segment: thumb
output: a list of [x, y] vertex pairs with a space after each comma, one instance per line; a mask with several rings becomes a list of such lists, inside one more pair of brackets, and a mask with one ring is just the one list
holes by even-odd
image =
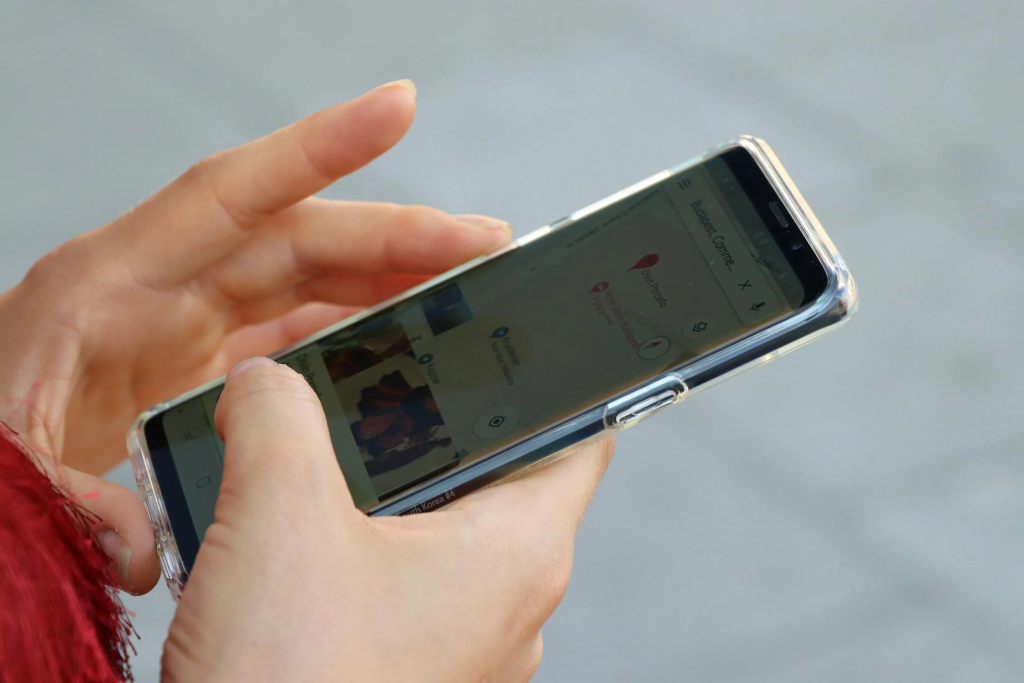
[[215, 423], [225, 444], [224, 472], [218, 507], [218, 513], [222, 503], [243, 508], [243, 518], [258, 520], [282, 514], [282, 505], [290, 508], [298, 500], [311, 503], [322, 500], [324, 495], [339, 496], [347, 508], [355, 509], [335, 455], [322, 406], [316, 394], [303, 377], [288, 367], [265, 358], [250, 358], [236, 365], [227, 376], [224, 390], [217, 405]]
[[111, 560], [111, 567], [122, 589], [136, 595], [147, 592], [153, 588], [160, 576], [159, 562], [156, 554], [154, 534], [144, 505], [135, 492], [109, 481], [46, 461], [44, 467], [52, 480], [62, 483], [80, 506], [89, 512], [90, 535], [95, 538], [103, 551]]

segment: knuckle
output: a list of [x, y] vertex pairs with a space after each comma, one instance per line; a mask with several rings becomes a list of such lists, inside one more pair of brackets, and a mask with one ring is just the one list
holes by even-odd
[[66, 250], [63, 245], [45, 254], [34, 263], [29, 269], [24, 277], [24, 282], [29, 283], [44, 282], [48, 280], [51, 272], [60, 272], [60, 263]]
[[559, 555], [554, 561], [549, 562], [547, 569], [544, 573], [538, 593], [543, 607], [546, 612], [545, 619], [554, 611], [564, 598], [570, 584], [573, 564], [572, 553]]
[[195, 163], [177, 180], [189, 190], [204, 193], [209, 193], [231, 222], [240, 227], [248, 226], [265, 216], [233, 198], [231, 193], [225, 191], [224, 184], [227, 163], [232, 150], [228, 150], [211, 155]]
[[219, 152], [206, 157], [193, 164], [181, 175], [180, 180], [186, 183], [204, 184], [209, 181], [217, 169], [223, 165], [225, 152]]
[[523, 647], [516, 653], [512, 659], [503, 665], [495, 680], [504, 683], [526, 683], [532, 680], [540, 665], [543, 653], [543, 639], [541, 633], [537, 631], [523, 641]]
[[78, 237], [46, 253], [28, 269], [17, 289], [19, 300], [29, 307], [45, 306], [47, 322], [80, 335], [87, 326], [87, 321], [102, 316], [98, 310], [97, 285], [103, 278], [104, 274], [84, 237]]
[[208, 157], [194, 163], [171, 184], [176, 185], [183, 186], [190, 191], [197, 190], [202, 187], [211, 174], [211, 166], [216, 163], [212, 157]]
[[542, 660], [544, 647], [542, 635], [538, 632], [533, 642], [522, 661], [522, 670], [523, 674], [519, 681], [525, 683], [531, 680], [538, 670]]
[[563, 600], [567, 590], [571, 573], [571, 563], [560, 563], [548, 571], [538, 575], [529, 585], [529, 592], [520, 603], [515, 618], [515, 623], [510, 630], [511, 634], [538, 631], [551, 616]]
[[72, 281], [68, 274], [80, 274], [84, 267], [91, 265], [87, 254], [82, 255], [83, 237], [78, 237], [56, 247], [39, 258], [29, 269], [23, 279], [24, 283], [31, 286], [48, 286], [53, 285], [55, 281]]
[[423, 205], [409, 205], [400, 207], [400, 216], [403, 223], [411, 229], [428, 229], [441, 223], [447, 219], [448, 215], [439, 209]]
[[528, 573], [523, 583], [528, 600], [523, 603], [524, 610], [520, 615], [523, 621], [523, 627], [527, 630], [538, 630], [547, 620], [562, 601], [568, 589], [572, 575], [573, 555], [571, 548], [567, 550], [562, 547], [547, 549], [541, 547], [533, 551], [534, 557], [524, 561], [524, 553], [517, 553], [518, 561], [522, 563]]

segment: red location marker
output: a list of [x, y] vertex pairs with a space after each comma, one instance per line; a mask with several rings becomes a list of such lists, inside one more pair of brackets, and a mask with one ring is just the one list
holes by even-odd
[[608, 289], [610, 285], [607, 281], [603, 281], [596, 284], [589, 292], [602, 292]]
[[660, 258], [658, 254], [648, 254], [640, 259], [635, 265], [628, 270], [640, 269], [653, 267], [655, 265], [659, 262]]

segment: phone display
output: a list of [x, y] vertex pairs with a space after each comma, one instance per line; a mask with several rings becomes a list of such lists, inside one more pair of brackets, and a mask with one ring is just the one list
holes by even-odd
[[[277, 357], [305, 377], [322, 402], [337, 457], [357, 506], [368, 512], [404, 493], [452, 474], [598, 405], [781, 320], [822, 297], [829, 281], [827, 270], [749, 150], [735, 146], [643, 188], [533, 240]], [[222, 384], [151, 415], [143, 427], [149, 455], [182, 554], [188, 567], [213, 518], [225, 451], [212, 422]]]

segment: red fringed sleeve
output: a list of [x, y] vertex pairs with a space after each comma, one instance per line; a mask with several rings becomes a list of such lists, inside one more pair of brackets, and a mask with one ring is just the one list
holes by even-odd
[[0, 683], [98, 682], [103, 683], [131, 680], [127, 662], [131, 627], [115, 590], [108, 559], [89, 536], [87, 514], [43, 474], [29, 453], [0, 422]]

